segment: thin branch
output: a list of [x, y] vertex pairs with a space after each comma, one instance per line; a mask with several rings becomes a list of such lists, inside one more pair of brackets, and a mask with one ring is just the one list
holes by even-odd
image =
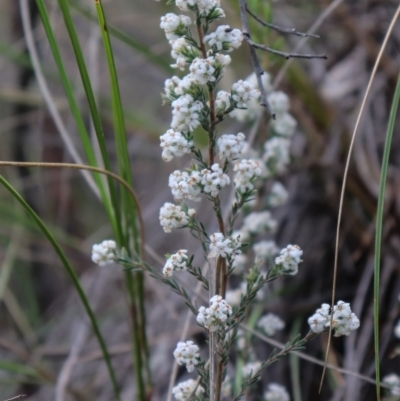
[[315, 59], [327, 59], [327, 56], [325, 54], [319, 55], [306, 54], [290, 53], [279, 51], [268, 47], [264, 45], [258, 44], [252, 41], [248, 36], [244, 35], [244, 37], [247, 42], [251, 47], [266, 51], [272, 54], [282, 57], [286, 59], [294, 58]]
[[258, 84], [261, 94], [261, 105], [265, 107], [268, 111], [269, 115], [274, 119], [276, 118], [267, 99], [267, 97], [264, 85], [262, 81], [262, 75], [265, 73], [261, 66], [258, 58], [254, 48], [249, 42], [251, 40], [246, 10], [247, 8], [246, 0], [239, 0], [240, 6], [240, 10], [242, 26], [242, 32], [245, 39], [249, 45], [250, 54], [252, 61]]
[[246, 11], [258, 22], [262, 25], [266, 27], [270, 28], [282, 34], [291, 34], [302, 37], [310, 37], [319, 38], [319, 36], [314, 34], [309, 33], [305, 33], [297, 31], [295, 28], [286, 28], [270, 23], [267, 22], [261, 19], [250, 10], [246, 4]]

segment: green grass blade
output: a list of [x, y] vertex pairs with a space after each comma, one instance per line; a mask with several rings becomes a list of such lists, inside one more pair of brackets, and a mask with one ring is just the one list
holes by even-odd
[[[104, 165], [106, 170], [111, 171], [111, 165], [108, 154], [103, 130], [101, 121], [93, 90], [80, 43], [71, 16], [67, 0], [58, 0], [58, 1], [71, 42], [73, 49], [88, 103], [97, 139]], [[116, 190], [111, 178], [108, 177], [107, 180], [110, 193], [111, 201], [114, 213], [114, 216], [110, 222], [112, 225], [117, 242], [121, 243], [122, 238], [121, 217], [120, 208], [118, 203]]]
[[[169, 74], [171, 74], [173, 70], [167, 60], [163, 57], [157, 55], [152, 52], [149, 47], [135, 40], [131, 37], [114, 26], [109, 23], [107, 27], [110, 35], [114, 37], [144, 56], [150, 63], [157, 66], [162, 69]], [[91, 11], [91, 10], [75, 2], [71, 2], [71, 6], [75, 9], [81, 14], [89, 20], [93, 22], [97, 22], [97, 18]]]
[[38, 226], [53, 247], [72, 281], [75, 288], [79, 296], [92, 325], [93, 330], [100, 346], [109, 372], [113, 387], [116, 400], [119, 401], [120, 397], [119, 389], [114, 370], [112, 366], [110, 356], [108, 352], [107, 347], [101, 333], [95, 316], [88, 299], [80, 283], [79, 279], [59, 245], [38, 215], [34, 211], [21, 196], [8, 182], [4, 177], [0, 176], [0, 181], [5, 187], [22, 206], [28, 213]]
[[381, 251], [384, 205], [385, 192], [390, 151], [392, 141], [396, 115], [399, 106], [400, 94], [400, 74], [398, 78], [393, 100], [390, 113], [388, 127], [385, 141], [381, 172], [377, 211], [376, 225], [375, 244], [374, 271], [374, 338], [375, 360], [376, 388], [377, 400], [380, 400], [380, 364], [379, 341], [379, 298], [380, 276], [380, 267]]
[[[151, 387], [148, 346], [146, 336], [144, 300], [144, 277], [143, 273], [136, 273], [133, 279], [132, 272], [126, 272], [126, 281], [131, 303], [131, 308], [135, 311], [131, 314], [133, 326], [133, 351], [135, 363], [135, 369], [136, 383], [138, 391], [138, 400], [143, 401], [147, 398], [146, 392], [149, 392]], [[118, 79], [112, 47], [105, 15], [102, 5], [101, 0], [95, 0], [96, 10], [109, 72], [110, 79], [114, 129], [119, 173], [128, 183], [132, 184], [132, 177], [126, 137], [124, 116], [120, 92]], [[123, 193], [121, 197], [122, 203], [123, 214], [125, 218], [124, 245], [129, 253], [131, 243], [133, 242], [135, 252], [140, 253], [140, 248], [137, 221], [137, 213], [136, 206], [129, 197]]]
[[[70, 109], [75, 121], [87, 159], [90, 165], [97, 166], [96, 156], [93, 150], [89, 135], [86, 128], [73, 92], [73, 90], [67, 75], [53, 30], [51, 26], [47, 11], [45, 6], [43, 0], [36, 0], [39, 11], [49, 44], [53, 54], [68, 101]], [[104, 187], [104, 186], [99, 174], [94, 174], [94, 178], [99, 189], [103, 204], [111, 221], [113, 220], [113, 215], [109, 199]]]

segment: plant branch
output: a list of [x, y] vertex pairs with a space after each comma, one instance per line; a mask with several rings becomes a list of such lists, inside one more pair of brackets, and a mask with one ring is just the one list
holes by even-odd
[[268, 47], [264, 45], [258, 44], [252, 41], [248, 36], [244, 35], [245, 38], [249, 45], [254, 48], [266, 51], [272, 54], [282, 57], [286, 59], [294, 58], [315, 59], [327, 59], [327, 56], [325, 54], [319, 55], [305, 54], [291, 53], [279, 51]]
[[251, 39], [246, 10], [247, 8], [246, 0], [239, 0], [242, 26], [242, 30], [243, 36], [247, 42], [249, 46], [250, 55], [252, 60], [253, 67], [256, 75], [257, 80], [261, 95], [261, 102], [260, 104], [266, 108], [270, 116], [274, 119], [276, 118], [267, 99], [267, 97], [264, 85], [262, 81], [262, 75], [265, 73], [261, 66], [258, 58], [254, 48], [249, 42]]
[[319, 36], [311, 33], [305, 33], [297, 31], [295, 28], [286, 28], [270, 23], [267, 22], [261, 19], [249, 9], [249, 8], [246, 4], [246, 10], [248, 13], [250, 15], [258, 22], [262, 25], [266, 27], [270, 28], [282, 34], [291, 34], [302, 37], [310, 37], [319, 38]]

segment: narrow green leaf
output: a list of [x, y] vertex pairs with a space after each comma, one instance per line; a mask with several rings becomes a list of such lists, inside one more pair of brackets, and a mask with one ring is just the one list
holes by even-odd
[[69, 276], [70, 277], [88, 316], [91, 322], [93, 330], [98, 341], [103, 354], [104, 359], [106, 363], [114, 389], [114, 393], [117, 401], [120, 401], [120, 394], [114, 370], [112, 366], [110, 356], [105, 342], [100, 331], [97, 321], [88, 299], [80, 283], [79, 279], [62, 250], [53, 236], [40, 218], [21, 196], [8, 182], [4, 177], [0, 176], [0, 181], [13, 196], [24, 208], [35, 222], [53, 247], [60, 259]]
[[400, 74], [399, 74], [391, 108], [385, 142], [380, 180], [380, 184], [377, 209], [375, 244], [374, 271], [374, 338], [375, 360], [376, 389], [377, 399], [380, 400], [380, 364], [379, 341], [379, 298], [380, 276], [380, 263], [381, 255], [382, 233], [384, 205], [385, 192], [390, 151], [397, 111], [399, 106], [400, 94]]

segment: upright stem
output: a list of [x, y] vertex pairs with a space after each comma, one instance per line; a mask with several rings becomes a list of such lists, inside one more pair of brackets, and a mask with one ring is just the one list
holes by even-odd
[[[218, 337], [216, 332], [209, 332], [210, 345], [210, 401], [220, 401], [221, 397], [221, 393], [223, 369], [223, 363], [222, 359], [217, 357]], [[217, 264], [210, 265], [210, 278], [210, 282], [214, 281], [213, 288], [215, 291], [214, 295], [218, 294], [225, 298], [227, 283], [227, 272], [226, 259], [218, 256]], [[208, 154], [209, 152], [209, 169], [214, 164], [215, 132], [215, 128], [217, 123], [215, 109], [215, 95], [213, 86], [208, 85], [210, 117]], [[207, 59], [207, 54], [203, 39], [204, 37], [204, 31], [200, 20], [197, 21], [197, 29], [201, 53], [203, 58]], [[225, 229], [221, 211], [219, 195], [214, 200], [216, 206], [219, 231], [225, 236]], [[215, 375], [215, 364], [217, 364], [217, 370]], [[211, 284], [210, 287], [210, 298], [212, 297], [211, 292]], [[211, 271], [214, 270], [213, 275]]]

